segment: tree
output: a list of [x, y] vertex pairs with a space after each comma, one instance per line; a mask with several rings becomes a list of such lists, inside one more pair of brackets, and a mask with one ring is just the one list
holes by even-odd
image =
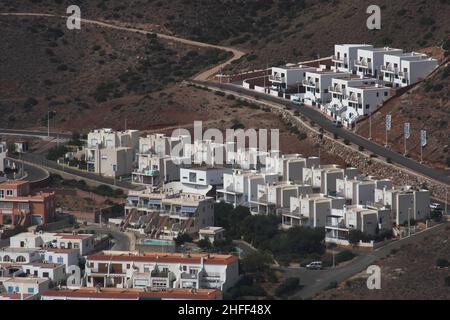
[[204, 250], [210, 249], [211, 248], [211, 244], [209, 240], [205, 239], [202, 239], [197, 242], [198, 247]]
[[300, 279], [298, 278], [293, 277], [285, 279], [276, 289], [275, 292], [276, 297], [277, 296], [283, 296], [294, 290], [298, 288], [300, 284]]
[[244, 257], [241, 264], [242, 270], [246, 273], [262, 273], [268, 270], [269, 268], [269, 264], [273, 261], [271, 257], [266, 253], [262, 253], [258, 251], [259, 252], [252, 253]]
[[193, 239], [192, 238], [189, 234], [185, 233], [181, 233], [183, 234], [179, 234], [175, 240], [176, 245], [179, 246], [187, 242], [192, 242]]

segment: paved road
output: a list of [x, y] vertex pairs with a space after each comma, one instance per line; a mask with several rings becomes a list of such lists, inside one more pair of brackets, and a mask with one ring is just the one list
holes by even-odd
[[[32, 137], [47, 138], [48, 136], [48, 132], [46, 131], [23, 130], [8, 129], [0, 128], [0, 136], [27, 136]], [[58, 137], [61, 139], [69, 139], [73, 136], [72, 135], [71, 133], [50, 132], [50, 136], [55, 138]]]
[[450, 224], [444, 223], [403, 239], [389, 243], [386, 245], [367, 254], [362, 254], [354, 259], [352, 262], [342, 267], [338, 267], [334, 269], [327, 269], [319, 271], [307, 270], [303, 268], [297, 269], [283, 269], [287, 276], [292, 277], [299, 277], [302, 284], [306, 286], [291, 296], [290, 299], [308, 299], [313, 297], [318, 293], [326, 289], [330, 283], [335, 282], [339, 283], [367, 269], [368, 266], [375, 264], [378, 260], [387, 256], [391, 253], [392, 249], [400, 249], [403, 245], [411, 243], [419, 240], [423, 240], [426, 236], [434, 233], [444, 228]]
[[94, 226], [90, 225], [92, 226], [88, 226], [80, 228], [80, 230], [91, 230], [96, 234], [110, 234], [114, 240], [114, 244], [111, 249], [111, 250], [118, 251], [129, 251], [130, 249], [130, 240], [128, 236], [124, 233], [114, 229], [107, 228], [107, 227]]
[[23, 164], [24, 171], [26, 172], [26, 176], [24, 180], [32, 182], [36, 181], [40, 181], [48, 177], [48, 172], [44, 169], [38, 166], [31, 165], [23, 163], [19, 160], [7, 157], [7, 165], [11, 167], [14, 162], [16, 168], [21, 168]]
[[[450, 172], [430, 167], [408, 158], [397, 152], [386, 148], [372, 141], [366, 139], [346, 129], [334, 127], [332, 121], [322, 114], [322, 112], [309, 107], [295, 108], [303, 115], [316, 123], [325, 130], [333, 134], [336, 134], [342, 138], [346, 139], [355, 144], [363, 147], [367, 150], [378, 155], [386, 158], [390, 158], [393, 162], [405, 167], [417, 173], [448, 185], [450, 185]], [[244, 88], [233, 84], [223, 84], [210, 82], [194, 81], [190, 81], [195, 84], [205, 85], [211, 88], [226, 90], [246, 96], [256, 101], [264, 101], [292, 108], [294, 108], [290, 101], [250, 90]]]
[[24, 161], [37, 166], [51, 170], [56, 170], [62, 173], [70, 174], [75, 176], [103, 184], [108, 185], [113, 188], [119, 188], [125, 190], [124, 191], [141, 189], [141, 187], [132, 184], [128, 182], [118, 180], [114, 181], [114, 179], [97, 175], [89, 172], [83, 171], [78, 170], [64, 166], [64, 167], [60, 165], [55, 162], [48, 160], [43, 156], [41, 155], [29, 153], [25, 153], [23, 156]]

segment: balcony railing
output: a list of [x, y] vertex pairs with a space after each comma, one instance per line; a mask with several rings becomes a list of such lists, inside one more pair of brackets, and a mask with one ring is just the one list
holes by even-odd
[[195, 280], [198, 279], [198, 275], [196, 274], [192, 274], [184, 272], [182, 273], [181, 274], [181, 279]]
[[315, 87], [316, 87], [316, 83], [309, 80], [306, 80], [306, 79], [302, 81], [302, 83], [304, 86]]
[[367, 60], [355, 60], [354, 64], [356, 65], [354, 66], [360, 67], [367, 68], [371, 67], [372, 63], [370, 62], [365, 61]]
[[398, 74], [400, 78], [408, 78], [408, 72], [400, 71]]
[[331, 86], [328, 88], [329, 92], [339, 94], [343, 94], [342, 88], [341, 88], [338, 86]]
[[275, 82], [283, 82], [285, 79], [285, 77], [283, 77], [276, 75], [269, 75], [269, 80]]
[[398, 72], [398, 68], [397, 68], [390, 66], [382, 65], [381, 68], [382, 71], [385, 72], [397, 74]]
[[348, 59], [347, 57], [339, 57], [335, 55], [332, 56], [332, 61], [335, 62], [343, 63], [347, 63]]
[[360, 103], [361, 103], [361, 97], [359, 97], [355, 95], [349, 95], [345, 97], [347, 98], [346, 99], [351, 102]]

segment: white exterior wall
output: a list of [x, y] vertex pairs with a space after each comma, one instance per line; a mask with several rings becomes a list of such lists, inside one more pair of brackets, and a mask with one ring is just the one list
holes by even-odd
[[336, 70], [344, 72], [349, 72], [351, 73], [354, 69], [354, 63], [357, 58], [359, 48], [369, 48], [373, 47], [372, 45], [358, 44], [338, 44], [335, 45], [333, 61], [335, 65]]

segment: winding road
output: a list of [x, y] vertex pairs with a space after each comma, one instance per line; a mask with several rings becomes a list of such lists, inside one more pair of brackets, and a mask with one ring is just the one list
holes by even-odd
[[[245, 52], [232, 48], [204, 43], [140, 29], [122, 26], [106, 22], [87, 19], [81, 19], [81, 22], [107, 28], [143, 34], [155, 34], [160, 38], [179, 42], [188, 45], [206, 48], [213, 48], [229, 52], [233, 55], [227, 60], [194, 76], [190, 83], [204, 85], [215, 90], [226, 91], [252, 99], [258, 102], [266, 102], [283, 108], [292, 106], [289, 101], [247, 90], [237, 85], [208, 82], [211, 77], [226, 66], [244, 56]], [[450, 178], [448, 172], [426, 166], [384, 147], [342, 128], [335, 128], [330, 120], [316, 110], [309, 108], [298, 108], [300, 113], [316, 123], [330, 133], [334, 133], [380, 156], [391, 159], [395, 163], [418, 175], [424, 176], [450, 186]], [[393, 248], [397, 248], [404, 244], [421, 238], [435, 230], [430, 229], [422, 233], [400, 241], [394, 242], [369, 254], [360, 256], [347, 266], [322, 272], [318, 272], [314, 275], [309, 272], [299, 271], [301, 278], [306, 279], [301, 274], [308, 275], [310, 283], [298, 293], [293, 295], [292, 298], [308, 298], [313, 297], [315, 293], [322, 291], [333, 281], [340, 282], [363, 270], [369, 265], [390, 253]], [[38, 13], [0, 13], [0, 16], [31, 16], [67, 19], [67, 16]], [[121, 238], [121, 247], [127, 248], [126, 238]], [[297, 271], [291, 271], [294, 275]]]
[[[106, 22], [95, 20], [81, 18], [79, 22], [88, 24], [95, 25], [107, 28], [125, 31], [142, 34], [156, 34], [158, 38], [175, 41], [184, 44], [197, 47], [217, 49], [229, 52], [233, 55], [229, 59], [213, 67], [203, 71], [193, 77], [194, 80], [205, 81], [225, 67], [234, 61], [239, 59], [247, 53], [234, 48], [233, 48], [209, 44], [164, 34], [154, 32], [150, 30], [144, 30], [136, 28], [121, 26]], [[44, 17], [66, 19], [69, 17], [62, 15], [40, 13], [25, 13], [0, 13], [0, 16], [16, 16], [23, 17], [21, 16], [36, 17]]]

